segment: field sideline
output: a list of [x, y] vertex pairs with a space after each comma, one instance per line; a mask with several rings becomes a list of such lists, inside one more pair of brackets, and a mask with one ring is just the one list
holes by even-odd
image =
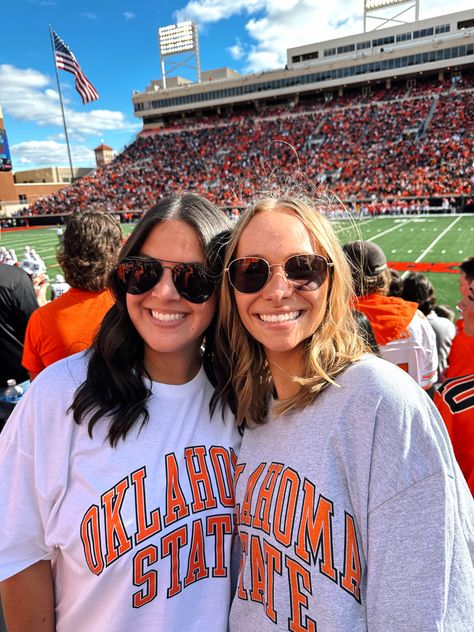
[[[436, 290], [438, 303], [446, 303], [454, 309], [459, 298], [458, 291], [457, 265], [465, 258], [474, 254], [474, 215], [460, 215], [428, 216], [398, 216], [371, 218], [360, 221], [348, 220], [333, 220], [336, 230], [342, 243], [355, 239], [363, 239], [375, 242], [384, 250], [390, 263], [402, 272], [411, 269], [425, 273], [431, 280]], [[45, 261], [50, 279], [60, 272], [55, 253], [58, 240], [55, 226], [43, 228], [7, 231], [2, 231], [0, 238], [0, 245], [15, 249], [19, 260], [21, 261], [25, 244], [35, 248]], [[133, 230], [134, 224], [123, 224], [122, 229], [126, 236]]]

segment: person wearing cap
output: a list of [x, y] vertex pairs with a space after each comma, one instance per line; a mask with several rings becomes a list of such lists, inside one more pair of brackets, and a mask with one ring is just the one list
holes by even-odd
[[119, 223], [110, 215], [101, 212], [75, 213], [70, 216], [65, 229], [64, 238], [59, 244], [57, 258], [62, 268], [66, 282], [72, 287], [61, 296], [38, 309], [30, 319], [26, 331], [22, 361], [23, 366], [27, 369], [32, 380], [45, 368], [54, 362], [88, 348], [91, 344], [104, 316], [113, 304], [113, 299], [109, 291], [105, 289], [108, 276], [114, 267], [122, 241], [122, 232]]
[[367, 316], [372, 326], [376, 340], [383, 358], [397, 365], [408, 373], [424, 390], [431, 390], [437, 379], [438, 359], [435, 334], [427, 319], [418, 309], [418, 304], [401, 298], [387, 295], [390, 282], [390, 277], [385, 254], [378, 245], [368, 241], [354, 241], [342, 246], [351, 268], [356, 299], [353, 307]]
[[[434, 401], [445, 423], [451, 439], [456, 458], [467, 481], [472, 494], [474, 495], [474, 371], [469, 374], [456, 376], [445, 380], [435, 395]], [[464, 335], [474, 342], [474, 278], [467, 287], [458, 305], [464, 319]]]

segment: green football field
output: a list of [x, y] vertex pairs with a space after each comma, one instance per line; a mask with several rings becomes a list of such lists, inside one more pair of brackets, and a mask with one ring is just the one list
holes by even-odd
[[[391, 265], [401, 271], [414, 270], [422, 272], [430, 278], [436, 290], [437, 302], [447, 304], [454, 309], [458, 300], [458, 271], [456, 267], [463, 259], [474, 254], [474, 215], [450, 215], [446, 216], [417, 216], [372, 218], [361, 221], [341, 220], [333, 222], [342, 243], [355, 239], [362, 239], [375, 242], [384, 250]], [[21, 261], [25, 244], [35, 248], [47, 264], [50, 280], [61, 271], [56, 261], [55, 251], [58, 240], [54, 227], [8, 231], [2, 231], [0, 238], [0, 245], [15, 249], [19, 260]], [[131, 223], [122, 226], [125, 235], [129, 234], [134, 227]]]

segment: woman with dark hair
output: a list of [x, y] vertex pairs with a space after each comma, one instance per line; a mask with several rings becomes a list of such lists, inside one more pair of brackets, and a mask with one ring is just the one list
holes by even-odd
[[474, 629], [473, 508], [469, 490], [456, 463], [445, 427], [430, 399], [407, 374], [392, 364], [368, 353], [351, 312], [352, 285], [350, 268], [331, 225], [317, 209], [300, 198], [265, 198], [240, 218], [226, 251], [216, 342], [220, 359], [231, 371], [231, 381], [224, 381], [217, 390], [225, 399], [230, 393], [237, 403], [237, 422], [247, 424], [236, 468], [236, 514], [242, 549], [241, 570], [230, 617], [230, 632], [302, 630], [332, 632], [361, 632], [441, 630], [455, 632]]
[[232, 477], [240, 436], [228, 408], [213, 416], [213, 354], [216, 301], [214, 289], [219, 273], [215, 244], [230, 225], [223, 212], [195, 194], [164, 198], [143, 217], [124, 246], [108, 283], [116, 301], [105, 317], [91, 350], [63, 360], [45, 369], [29, 389], [0, 437], [0, 556], [2, 601], [8, 628], [14, 630], [102, 631], [195, 630], [226, 631], [231, 595], [230, 565], [234, 504]]
[[404, 279], [403, 291], [401, 297], [405, 300], [417, 303], [421, 313], [425, 315], [435, 334], [438, 359], [438, 385], [444, 379], [444, 375], [448, 365], [448, 359], [453, 340], [456, 334], [456, 328], [453, 322], [446, 318], [439, 317], [435, 311], [436, 297], [434, 288], [429, 278], [422, 273], [414, 272], [410, 272]]

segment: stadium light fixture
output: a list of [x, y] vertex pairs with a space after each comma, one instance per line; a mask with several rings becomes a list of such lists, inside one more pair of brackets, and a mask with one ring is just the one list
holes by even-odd
[[[419, 18], [419, 4], [420, 0], [364, 0], [364, 32], [367, 32], [367, 20], [370, 19], [377, 21], [377, 25], [375, 30], [389, 26], [405, 24], [412, 20], [408, 19], [407, 13], [414, 16], [416, 22]], [[396, 14], [393, 13], [393, 7], [396, 7]]]
[[162, 56], [173, 55], [177, 53], [192, 51], [196, 48], [197, 34], [195, 25], [191, 22], [185, 22], [181, 23], [159, 28], [159, 36], [160, 52]]
[[[172, 56], [184, 53], [190, 53], [190, 57], [195, 57], [195, 68], [197, 72], [198, 80], [200, 83], [200, 65], [199, 54], [198, 33], [196, 24], [190, 21], [180, 23], [158, 28], [159, 47], [162, 73], [163, 88], [166, 88], [166, 80], [165, 59]], [[183, 62], [179, 63], [173, 62], [172, 70], [178, 67], [188, 65]]]

